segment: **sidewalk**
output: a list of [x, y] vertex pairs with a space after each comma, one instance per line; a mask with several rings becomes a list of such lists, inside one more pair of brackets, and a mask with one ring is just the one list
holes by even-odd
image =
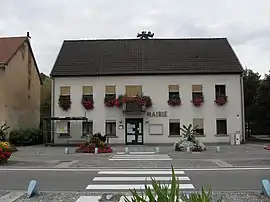
[[[108, 160], [118, 152], [123, 152], [125, 147], [123, 146], [114, 146], [113, 149], [114, 153], [106, 154], [97, 154], [75, 153], [75, 147], [70, 147], [70, 154], [64, 154], [65, 147], [48, 147], [40, 146], [18, 147], [18, 152], [14, 152], [7, 165], [0, 165], [0, 169], [3, 168], [106, 168], [110, 167], [114, 168], [118, 167], [149, 168], [170, 168], [171, 164], [178, 168], [197, 168], [220, 167], [230, 167], [263, 166], [270, 166], [269, 151], [263, 149], [264, 145], [248, 144], [240, 145], [235, 146], [225, 145], [220, 145], [220, 152], [216, 152], [216, 146], [208, 146], [206, 151], [199, 153], [173, 151], [171, 146], [160, 146], [160, 151], [159, 155], [163, 155], [167, 154], [173, 160], [169, 161], [164, 161], [156, 159], [154, 161], [126, 160], [122, 161], [116, 160]], [[142, 146], [140, 147], [129, 147], [129, 151], [140, 151], [155, 152], [155, 146]]]
[[[47, 201], [54, 202], [58, 202], [62, 201], [67, 202], [75, 202], [82, 196], [92, 196], [90, 195], [98, 196], [100, 196], [89, 192], [40, 192], [39, 195], [29, 198], [27, 197], [26, 193], [22, 192], [12, 192], [0, 191], [0, 201], [5, 199], [5, 202], [49, 202]], [[257, 192], [243, 192], [239, 193], [233, 192], [213, 192], [213, 200], [222, 197], [223, 197], [223, 202], [256, 202], [265, 202], [269, 201], [269, 199], [263, 196], [262, 196]], [[7, 200], [8, 195], [11, 196], [18, 196], [17, 199], [14, 197], [12, 198], [16, 200]], [[97, 201], [90, 201], [93, 202], [99, 202]], [[118, 202], [119, 200], [114, 201]]]

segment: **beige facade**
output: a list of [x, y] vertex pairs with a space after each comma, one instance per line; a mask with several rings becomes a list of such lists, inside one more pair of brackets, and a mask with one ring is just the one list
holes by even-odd
[[9, 126], [13, 129], [24, 128], [35, 128], [39, 127], [40, 119], [40, 85], [41, 85], [39, 73], [29, 44], [26, 39], [22, 46], [18, 47], [18, 51], [15, 52], [13, 56], [4, 67], [0, 68], [0, 122], [6, 121]]

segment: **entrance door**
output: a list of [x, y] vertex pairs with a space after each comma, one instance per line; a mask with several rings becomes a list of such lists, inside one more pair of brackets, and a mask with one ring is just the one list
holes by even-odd
[[126, 119], [125, 122], [126, 128], [125, 126], [126, 140], [126, 144], [129, 145], [142, 145], [143, 143], [143, 119], [131, 118], [130, 119]]

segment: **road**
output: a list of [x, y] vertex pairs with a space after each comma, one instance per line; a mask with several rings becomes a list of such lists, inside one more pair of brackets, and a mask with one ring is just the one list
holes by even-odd
[[[0, 178], [2, 183], [0, 183], [0, 190], [26, 190], [30, 181], [37, 179], [40, 191], [84, 191], [101, 192], [108, 191], [116, 192], [139, 186], [144, 184], [146, 176], [154, 176], [160, 180], [168, 183], [170, 171], [161, 170], [157, 171], [153, 170], [130, 170], [126, 169], [122, 170], [111, 169], [113, 170], [97, 171], [65, 171], [43, 170], [39, 171], [27, 170], [24, 171], [18, 170], [7, 171], [9, 170], [0, 170]], [[176, 169], [182, 188], [187, 190], [192, 189], [193, 185], [197, 189], [204, 185], [211, 185], [213, 191], [232, 191], [259, 190], [261, 187], [260, 183], [262, 179], [266, 179], [269, 178], [270, 172], [270, 168], [259, 169], [241, 170], [216, 170], [218, 169], [210, 170], [204, 169], [194, 170], [190, 169], [184, 170], [180, 170]]]

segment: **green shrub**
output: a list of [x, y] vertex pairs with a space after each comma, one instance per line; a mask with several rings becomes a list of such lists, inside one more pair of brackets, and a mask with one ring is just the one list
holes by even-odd
[[[125, 198], [125, 202], [179, 202], [181, 201], [186, 202], [208, 202], [212, 201], [212, 195], [211, 188], [209, 188], [208, 192], [206, 192], [203, 187], [201, 193], [200, 192], [190, 193], [188, 198], [186, 194], [180, 193], [179, 184], [179, 182], [175, 175], [175, 173], [172, 165], [172, 177], [171, 184], [169, 185], [163, 184], [159, 182], [158, 182], [153, 178], [151, 178], [152, 180], [153, 191], [146, 184], [144, 190], [142, 190], [142, 193], [138, 193], [134, 188], [134, 190], [130, 190], [132, 194], [132, 197], [130, 201], [126, 196]], [[222, 198], [216, 201], [218, 202], [222, 202]]]
[[16, 145], [30, 145], [39, 144], [43, 143], [42, 137], [42, 133], [41, 130], [37, 129], [22, 129], [20, 130], [14, 130], [10, 132], [9, 139], [10, 142]]

